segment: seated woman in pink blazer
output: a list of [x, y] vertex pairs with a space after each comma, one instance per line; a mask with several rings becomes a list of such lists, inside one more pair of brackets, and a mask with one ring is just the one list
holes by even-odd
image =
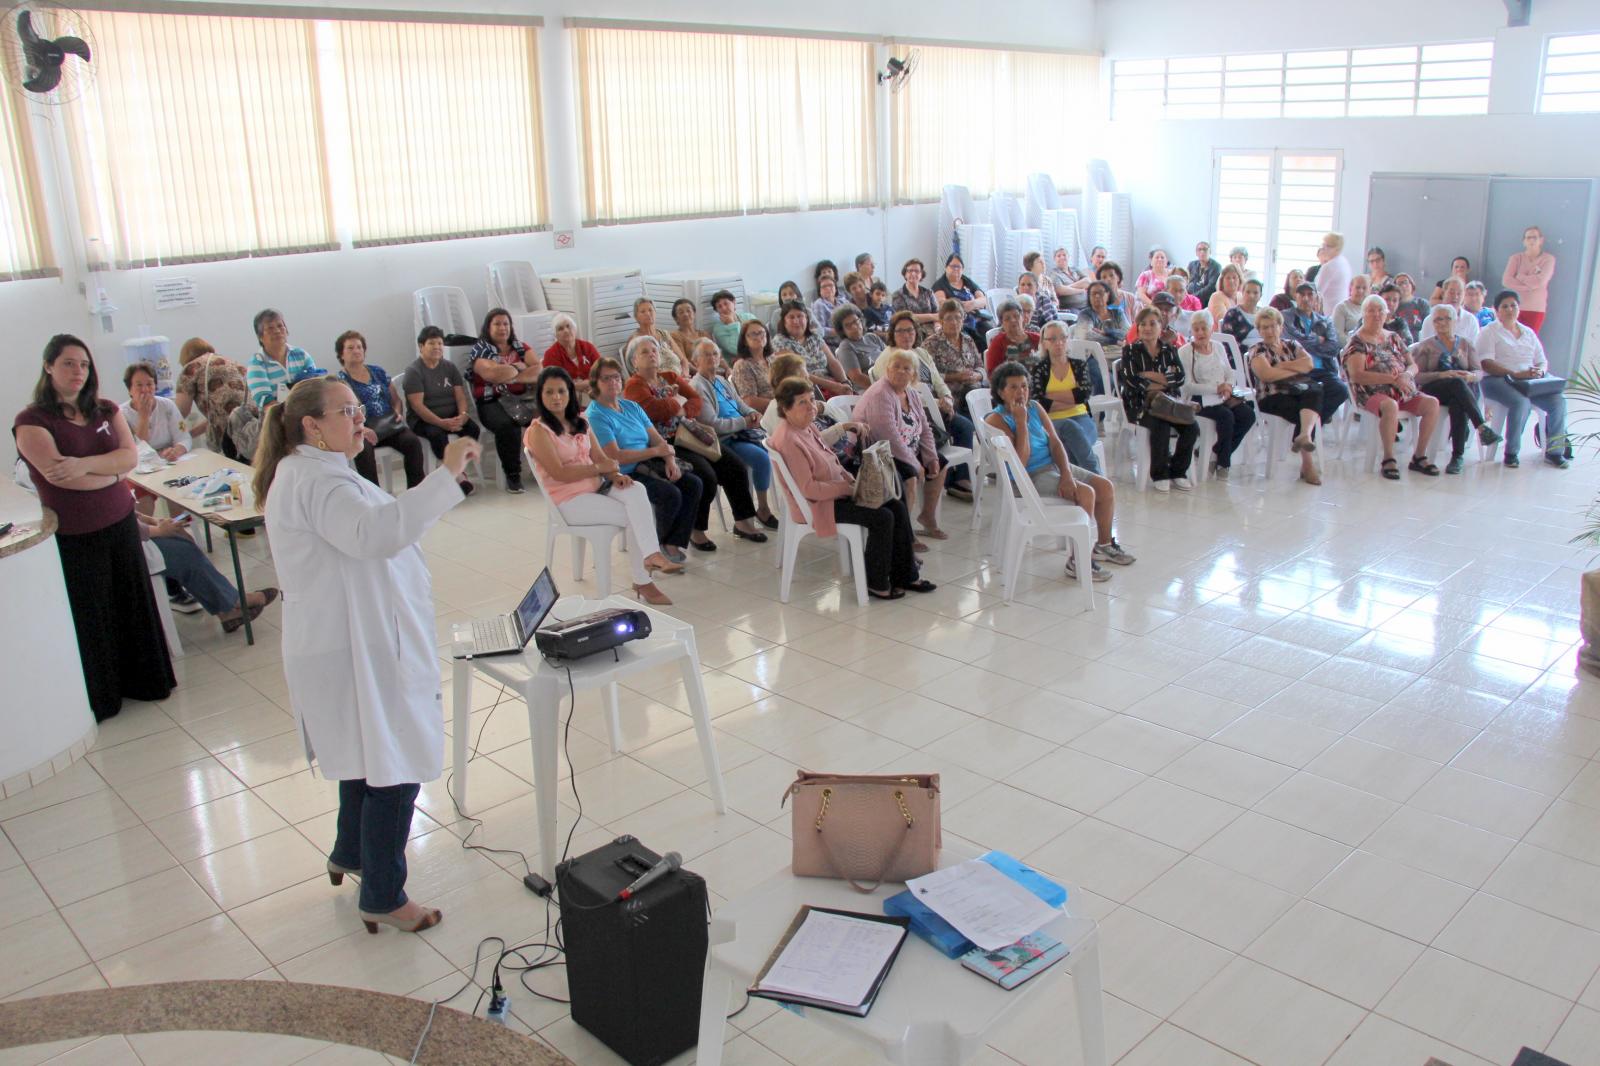
[[[840, 464], [832, 449], [824, 443], [815, 425], [816, 403], [811, 382], [800, 377], [781, 380], [772, 399], [782, 418], [769, 440], [769, 446], [782, 459], [800, 493], [810, 503], [813, 527], [819, 536], [834, 536], [837, 523], [860, 525], [867, 530], [863, 550], [868, 592], [873, 598], [891, 600], [902, 598], [906, 590], [922, 593], [935, 591], [935, 584], [919, 577], [909, 515], [903, 499], [888, 501], [874, 509], [857, 504], [852, 498], [855, 480]], [[791, 520], [801, 522], [802, 516], [784, 488]]]
[[[882, 356], [883, 376], [863, 393], [853, 411], [853, 417], [869, 426], [869, 442], [887, 440], [908, 494], [913, 487], [921, 487], [920, 535], [937, 540], [947, 539], [947, 534], [937, 527], [937, 507], [943, 494], [947, 463], [938, 451], [921, 398], [913, 387], [917, 379], [915, 357], [905, 349], [893, 349]], [[925, 551], [927, 546], [917, 543], [916, 549]]]

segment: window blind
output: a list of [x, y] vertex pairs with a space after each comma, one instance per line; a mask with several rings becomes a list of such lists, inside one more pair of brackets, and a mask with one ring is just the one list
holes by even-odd
[[0, 281], [42, 277], [56, 274], [45, 224], [27, 115], [21, 102], [13, 93], [7, 93], [0, 101], [0, 160], [5, 164], [0, 171]]
[[[1028, 173], [1047, 172], [1064, 182], [1080, 176], [1093, 147], [1061, 125], [1061, 115], [1077, 112], [1088, 118], [1099, 113], [1099, 57], [1086, 55], [918, 45], [915, 70], [893, 95], [892, 166], [896, 202], [938, 199], [945, 184], [962, 184], [980, 194], [996, 189], [1023, 191]], [[891, 54], [907, 59], [914, 46], [896, 43]]]
[[426, 22], [340, 21], [335, 24], [348, 141], [332, 150], [349, 152], [355, 247], [532, 231], [544, 228], [548, 218], [543, 169], [541, 119], [537, 75], [537, 30], [530, 26]]
[[89, 267], [140, 267], [334, 249], [311, 22], [304, 20], [92, 11], [81, 14], [94, 43], [94, 78], [85, 81], [81, 96], [63, 109]]
[[864, 41], [587, 26], [572, 26], [586, 223], [598, 224], [867, 205], [877, 198], [872, 48]]

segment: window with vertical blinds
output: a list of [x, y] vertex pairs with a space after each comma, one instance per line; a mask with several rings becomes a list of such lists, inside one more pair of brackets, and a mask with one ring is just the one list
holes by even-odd
[[864, 41], [572, 25], [586, 225], [869, 205], [877, 199], [872, 47]]
[[542, 126], [537, 77], [537, 30], [532, 26], [342, 20], [334, 25], [348, 142], [331, 150], [349, 152], [352, 183], [353, 233], [355, 247], [533, 231], [545, 228], [548, 218], [542, 156]]
[[0, 89], [0, 164], [0, 253], [0, 282], [56, 275], [39, 195], [38, 177], [26, 112], [17, 97]]
[[135, 267], [304, 252], [336, 248], [329, 203], [312, 24], [305, 20], [89, 11], [81, 15], [94, 42], [94, 77], [85, 81], [81, 96], [64, 107], [77, 200], [90, 268]]
[[892, 94], [892, 161], [894, 198], [901, 203], [938, 199], [947, 184], [965, 185], [980, 196], [996, 189], [1023, 191], [1028, 173], [1047, 172], [1063, 185], [1077, 185], [1092, 148], [1063, 125], [1040, 125], [1040, 116], [1080, 113], [1086, 117], [1099, 114], [1099, 56], [920, 45], [893, 44], [891, 54], [904, 60], [914, 49], [918, 54], [912, 75]]

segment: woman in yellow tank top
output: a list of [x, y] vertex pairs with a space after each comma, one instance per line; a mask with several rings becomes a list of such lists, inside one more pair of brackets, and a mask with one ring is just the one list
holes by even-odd
[[1040, 398], [1073, 464], [1102, 474], [1094, 448], [1099, 436], [1096, 424], [1087, 407], [1090, 380], [1085, 361], [1071, 359], [1068, 355], [1067, 328], [1058, 321], [1051, 321], [1040, 332], [1040, 355], [1029, 361], [1031, 393]]

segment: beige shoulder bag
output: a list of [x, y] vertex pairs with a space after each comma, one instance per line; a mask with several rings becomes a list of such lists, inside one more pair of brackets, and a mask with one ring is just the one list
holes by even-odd
[[781, 804], [793, 796], [792, 868], [795, 875], [846, 879], [857, 891], [872, 892], [884, 881], [902, 881], [935, 871], [942, 842], [939, 774], [891, 775], [827, 774], [801, 770], [784, 794]]

